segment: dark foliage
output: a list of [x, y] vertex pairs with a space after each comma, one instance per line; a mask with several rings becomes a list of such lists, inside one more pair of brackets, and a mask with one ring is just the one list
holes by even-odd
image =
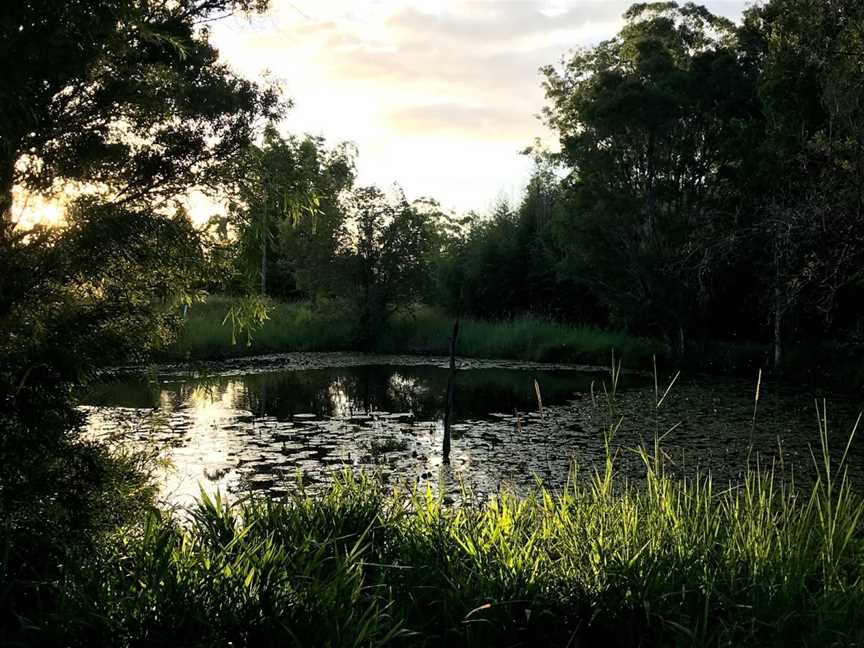
[[[0, 223], [0, 641], [40, 642], [40, 628], [51, 616], [69, 564], [90, 553], [104, 536], [150, 500], [143, 459], [83, 440], [73, 391], [102, 365], [141, 359], [170, 340], [179, 323], [179, 306], [194, 300], [208, 261], [199, 234], [182, 211], [171, 215], [167, 200], [219, 179], [223, 162], [248, 144], [259, 121], [276, 115], [281, 108], [274, 91], [233, 76], [208, 42], [207, 21], [234, 10], [260, 8], [264, 3], [239, 0], [64, 2], [48, 0], [3, 3], [0, 14]], [[16, 229], [11, 212], [12, 188], [46, 193], [68, 183], [88, 188], [87, 196], [72, 203], [62, 229]]]
[[445, 276], [447, 301], [480, 316], [504, 317], [521, 312], [539, 313], [666, 338], [670, 353], [699, 357], [716, 341], [772, 343], [775, 365], [782, 365], [784, 344], [811, 345], [827, 341], [861, 342], [864, 252], [864, 91], [860, 73], [864, 60], [864, 8], [854, 1], [777, 0], [749, 9], [738, 26], [691, 3], [640, 3], [629, 9], [622, 32], [593, 48], [578, 51], [543, 71], [548, 102], [544, 117], [560, 138], [560, 153], [544, 155], [519, 207], [500, 206], [490, 218], [476, 220], [469, 232], [451, 245]]
[[264, 0], [182, 0], [175, 2], [120, 0], [97, 2], [50, 0], [15, 0], [0, 8], [0, 60], [7, 62], [0, 73], [0, 217], [7, 222], [14, 184], [30, 190], [48, 190], [67, 180], [108, 188], [118, 202], [149, 203], [168, 198], [197, 184], [208, 185], [219, 175], [215, 169], [249, 142], [258, 119], [279, 114], [277, 93], [235, 76], [218, 58], [218, 53], [208, 42], [207, 21], [238, 9], [264, 8]]

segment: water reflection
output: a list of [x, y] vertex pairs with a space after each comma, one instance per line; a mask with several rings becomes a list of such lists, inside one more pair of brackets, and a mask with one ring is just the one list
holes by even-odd
[[[447, 372], [436, 366], [369, 365], [190, 379], [176, 378], [157, 381], [136, 378], [104, 383], [93, 388], [85, 400], [91, 408], [90, 429], [96, 434], [121, 434], [134, 443], [163, 443], [173, 466], [163, 476], [163, 491], [172, 502], [189, 503], [202, 489], [230, 491], [263, 490], [280, 495], [293, 487], [299, 470], [312, 488], [342, 468], [374, 470], [384, 476], [429, 484], [437, 491], [457, 492], [466, 476], [469, 486], [487, 492], [519, 473], [547, 468], [526, 459], [526, 446], [516, 451], [499, 443], [498, 434], [507, 429], [508, 446], [533, 443], [522, 422], [532, 418], [535, 407], [534, 379], [542, 384], [546, 403], [565, 402], [597, 377], [572, 371], [477, 368], [459, 374], [453, 437], [461, 442], [453, 448], [450, 466], [441, 465], [442, 404]], [[561, 460], [559, 470], [565, 470], [569, 457]], [[520, 458], [515, 464], [504, 455]], [[522, 432], [513, 439], [517, 425]]]
[[[165, 380], [155, 384], [139, 377], [95, 386], [86, 396], [87, 404], [146, 408], [157, 407], [167, 410], [190, 406], [198, 407], [203, 398], [215, 406], [246, 410], [259, 416], [271, 416], [285, 421], [298, 414], [315, 414], [321, 417], [349, 417], [360, 413], [379, 412], [411, 413], [418, 419], [441, 418], [447, 372], [435, 366], [409, 366], [372, 365], [362, 366], [309, 369], [237, 376], [215, 376], [207, 378]], [[455, 401], [456, 419], [487, 419], [491, 412], [529, 411], [537, 408], [533, 382], [536, 378], [542, 387], [544, 401], [551, 403], [564, 402], [575, 393], [586, 392], [598, 376], [567, 370], [490, 369], [460, 371]]]
[[[153, 380], [127, 379], [98, 385], [85, 398], [91, 410], [90, 429], [95, 434], [121, 435], [133, 443], [161, 444], [173, 466], [162, 475], [164, 493], [170, 501], [188, 505], [201, 488], [233, 492], [264, 491], [280, 496], [295, 487], [298, 471], [313, 491], [344, 467], [377, 471], [386, 479], [405, 480], [453, 497], [464, 485], [484, 494], [505, 487], [526, 488], [538, 477], [554, 487], [565, 484], [570, 463], [578, 460], [586, 476], [604, 458], [600, 430], [609, 424], [609, 409], [596, 406], [589, 394], [593, 381], [599, 394], [601, 377], [576, 371], [492, 368], [476, 363], [458, 376], [453, 448], [450, 467], [442, 464], [440, 452], [442, 429], [440, 416], [448, 371], [436, 366], [383, 364], [363, 366], [334, 366], [256, 374]], [[653, 381], [630, 377], [621, 384], [614, 409], [624, 420], [616, 439], [619, 470], [633, 478], [642, 473], [639, 460], [629, 449], [659, 432], [677, 426], [664, 445], [679, 473], [710, 468], [720, 481], [733, 478], [746, 463], [751, 438], [755, 452], [769, 460], [782, 444], [786, 464], [806, 473], [809, 462], [809, 445], [816, 440], [815, 419], [806, 413], [810, 395], [765, 387], [757, 427], [752, 427], [752, 387], [739, 382], [703, 384], [681, 380], [658, 412], [654, 406]], [[836, 443], [842, 443], [860, 404], [853, 399], [832, 407]], [[543, 415], [537, 411], [534, 380], [541, 386], [544, 403]], [[853, 447], [855, 474], [864, 466], [864, 455]]]

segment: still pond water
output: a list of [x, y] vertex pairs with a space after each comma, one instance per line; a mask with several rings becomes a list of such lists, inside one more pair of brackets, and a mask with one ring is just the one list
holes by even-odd
[[[283, 355], [207, 364], [195, 367], [169, 366], [149, 372], [121, 371], [93, 386], [84, 399], [91, 434], [160, 449], [168, 462], [160, 476], [164, 499], [179, 505], [190, 504], [201, 488], [239, 494], [258, 491], [279, 497], [296, 488], [299, 473], [309, 491], [319, 488], [344, 467], [374, 471], [390, 482], [425, 485], [447, 497], [457, 496], [463, 486], [480, 496], [508, 487], [523, 492], [539, 480], [556, 489], [565, 485], [574, 461], [584, 477], [604, 460], [602, 431], [620, 421], [613, 443], [619, 472], [637, 481], [644, 472], [633, 448], [671, 429], [662, 445], [670, 469], [681, 475], [709, 469], [719, 482], [737, 478], [749, 455], [795, 479], [813, 478], [810, 447], [819, 448], [814, 398], [824, 396], [817, 391], [763, 382], [754, 423], [755, 383], [680, 376], [657, 410], [653, 376], [622, 374], [613, 400], [609, 370], [501, 361], [460, 360], [456, 383], [452, 452], [449, 466], [441, 463], [443, 405], [448, 372], [445, 358], [324, 353]], [[830, 442], [840, 455], [862, 404], [860, 396], [829, 399]], [[864, 441], [853, 444], [849, 468], [856, 481], [864, 475]], [[672, 377], [660, 375], [660, 396]]]

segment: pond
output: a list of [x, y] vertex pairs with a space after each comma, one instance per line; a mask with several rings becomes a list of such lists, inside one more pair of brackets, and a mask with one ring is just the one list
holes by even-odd
[[[374, 471], [385, 480], [426, 487], [445, 497], [458, 497], [464, 487], [481, 496], [506, 487], [522, 491], [533, 486], [538, 478], [552, 488], [564, 487], [575, 463], [584, 479], [604, 461], [604, 431], [615, 428], [611, 446], [619, 473], [637, 481], [645, 472], [634, 448], [664, 434], [662, 447], [669, 470], [681, 475], [709, 469], [717, 482], [736, 478], [749, 461], [774, 466], [787, 477], [813, 478], [812, 447], [818, 450], [819, 438], [814, 396], [808, 389], [762, 383], [758, 404], [754, 403], [755, 382], [679, 377], [658, 409], [653, 376], [622, 373], [614, 390], [608, 369], [501, 361], [460, 360], [456, 381], [452, 451], [449, 466], [441, 462], [443, 404], [448, 372], [446, 358], [327, 353], [289, 354], [198, 365], [118, 370], [91, 387], [83, 398], [90, 434], [161, 449], [168, 462], [160, 474], [163, 495], [170, 503], [189, 504], [201, 488], [232, 493], [265, 492], [277, 497], [297, 488], [298, 475], [310, 491], [320, 487], [342, 469]], [[860, 397], [844, 397], [828, 401], [830, 440], [836, 458], [841, 454], [862, 404]], [[861, 478], [864, 455], [853, 442], [849, 464], [855, 480]], [[662, 396], [672, 376], [661, 376], [658, 394]]]

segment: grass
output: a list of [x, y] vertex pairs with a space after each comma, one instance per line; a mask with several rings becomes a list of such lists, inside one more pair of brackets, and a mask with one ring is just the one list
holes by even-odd
[[[178, 342], [161, 353], [161, 360], [202, 360], [286, 352], [357, 351], [356, 337], [351, 317], [343, 310], [331, 304], [273, 302], [270, 317], [248, 342], [242, 335], [233, 341], [231, 324], [222, 324], [226, 314], [235, 302], [233, 298], [216, 295], [190, 309]], [[508, 320], [494, 321], [472, 318], [462, 319], [457, 353], [462, 357], [584, 364], [601, 366], [607, 364], [609, 350], [614, 348], [630, 369], [651, 370], [653, 356], [669, 363], [668, 350], [662, 341], [589, 326], [563, 323], [535, 315], [521, 315]], [[827, 385], [838, 391], [848, 391], [864, 385], [864, 348], [859, 344], [826, 343], [789, 345], [784, 363], [783, 376], [796, 381]], [[396, 313], [386, 330], [380, 332], [372, 351], [395, 354], [448, 355], [448, 340], [453, 324], [452, 317], [435, 308], [421, 305]], [[771, 366], [771, 345], [739, 342], [706, 341], [691, 348], [676, 364], [691, 371], [703, 371], [711, 374], [753, 376], [757, 371]]]
[[[564, 362], [602, 365], [608, 362], [609, 349], [614, 348], [628, 357], [630, 366], [650, 367], [652, 353], [662, 352], [659, 342], [603, 330], [592, 327], [565, 324], [535, 315], [522, 315], [509, 320], [493, 321], [465, 317], [461, 322], [458, 343], [458, 354], [465, 357], [510, 359], [541, 362]], [[404, 352], [443, 355], [449, 353], [448, 338], [452, 330], [453, 319], [436, 309], [420, 306], [396, 316], [391, 326], [378, 340], [377, 350], [388, 353]]]
[[206, 359], [294, 351], [351, 350], [353, 333], [351, 324], [334, 312], [313, 310], [308, 303], [295, 303], [273, 302], [269, 317], [248, 343], [243, 335], [234, 337], [230, 323], [222, 323], [233, 301], [230, 297], [212, 296], [205, 302], [193, 305], [189, 310], [181, 335], [173, 347], [166, 350], [166, 357], [198, 359]]
[[570, 486], [557, 496], [542, 488], [526, 499], [504, 493], [488, 502], [446, 507], [429, 491], [387, 491], [374, 480], [345, 472], [323, 496], [296, 495], [281, 502], [250, 498], [232, 504], [203, 496], [186, 524], [163, 512], [151, 513], [134, 532], [122, 535], [70, 583], [64, 616], [75, 623], [58, 623], [52, 630], [85, 645], [491, 646], [633, 646], [854, 646], [864, 641], [864, 543], [861, 523], [864, 503], [830, 461], [820, 465], [820, 478], [809, 490], [777, 482], [771, 473], [749, 472], [740, 486], [719, 488], [706, 476], [683, 482], [667, 477], [660, 462], [643, 449], [647, 481], [638, 487], [614, 477], [614, 461], [585, 480], [574, 472]]
[[[841, 452], [832, 451], [825, 405], [817, 406], [819, 446], [813, 455], [815, 477], [805, 485], [751, 465], [738, 484], [715, 484], [709, 473], [687, 479], [673, 478], [662, 450], [663, 431], [655, 430], [652, 443], [633, 449], [644, 466], [644, 478], [630, 481], [620, 473], [613, 439], [621, 424], [616, 396], [621, 364], [613, 358], [610, 382], [596, 402], [608, 415], [603, 437], [606, 460], [584, 473], [574, 465], [566, 489], [553, 493], [539, 484], [527, 498], [504, 492], [480, 502], [467, 493], [455, 507], [429, 489], [387, 488], [370, 476], [344, 471], [322, 495], [308, 495], [301, 486], [286, 499], [242, 498], [234, 502], [204, 494], [191, 511], [153, 510], [101, 543], [60, 577], [58, 603], [48, 614], [27, 619], [19, 634], [23, 643], [74, 646], [612, 646], [860, 646], [864, 641], [864, 501], [848, 480], [846, 462], [860, 417]], [[655, 381], [655, 409], [660, 410], [676, 379], [664, 386]]]
[[409, 445], [407, 440], [390, 437], [386, 437], [379, 440], [373, 439], [370, 445], [370, 453], [375, 457], [394, 452], [402, 452], [408, 449]]
[[[249, 345], [243, 337], [233, 344], [231, 326], [221, 324], [232, 302], [229, 298], [217, 296], [190, 309], [181, 337], [173, 348], [166, 350], [166, 356], [174, 358], [205, 359], [292, 351], [346, 351], [356, 348], [352, 323], [337, 309], [325, 306], [314, 309], [307, 303], [274, 303], [270, 317], [254, 335]], [[650, 368], [652, 355], [663, 353], [662, 345], [657, 341], [601, 330], [587, 326], [572, 326], [536, 316], [526, 315], [509, 320], [497, 322], [468, 318], [461, 322], [458, 351], [463, 357], [512, 359], [543, 362], [566, 362], [590, 364], [605, 364], [611, 347], [627, 358], [628, 367]], [[373, 350], [382, 353], [402, 353], [444, 355], [448, 353], [448, 337], [452, 329], [452, 319], [436, 309], [420, 306], [395, 315], [387, 329], [381, 332]]]

